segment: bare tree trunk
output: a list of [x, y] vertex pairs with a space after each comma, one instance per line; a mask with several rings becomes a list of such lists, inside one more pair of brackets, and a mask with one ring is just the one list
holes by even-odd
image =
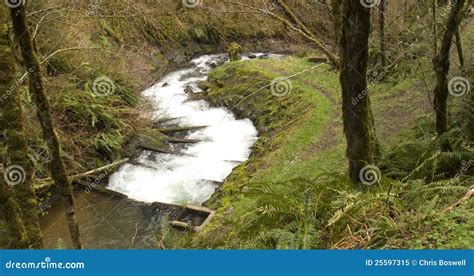
[[285, 12], [290, 19], [302, 30], [308, 35], [314, 37], [315, 37], [314, 33], [301, 21], [298, 17], [286, 4], [283, 0], [276, 0], [277, 4], [281, 7], [282, 7]]
[[459, 27], [456, 30], [455, 36], [456, 38], [456, 44], [458, 56], [460, 67], [460, 71], [463, 73], [465, 73], [465, 64], [463, 50], [462, 45], [462, 41], [460, 32]]
[[45, 93], [41, 68], [33, 47], [30, 34], [26, 24], [26, 17], [24, 4], [17, 8], [11, 9], [11, 15], [15, 36], [19, 43], [26, 69], [30, 73], [29, 84], [29, 88], [32, 98], [35, 103], [37, 110], [37, 115], [43, 131], [44, 139], [46, 140], [51, 156], [51, 174], [54, 181], [61, 194], [66, 208], [66, 216], [71, 237], [72, 243], [76, 249], [82, 249], [79, 228], [74, 209], [75, 203], [71, 181], [67, 176], [64, 162], [61, 153], [61, 148], [57, 134], [54, 127], [50, 109], [49, 101]]
[[[297, 27], [305, 37], [310, 39], [320, 51], [324, 52], [323, 53], [336, 68], [339, 68], [339, 63], [338, 58], [327, 49], [324, 45], [309, 28], [304, 25], [304, 24], [292, 10], [287, 6], [283, 0], [276, 0], [276, 3], [284, 10], [285, 14], [289, 17], [291, 21], [295, 23]], [[285, 20], [278, 16], [273, 15], [274, 17], [283, 21], [287, 25], [291, 25], [291, 23]]]
[[438, 41], [437, 22], [436, 18], [437, 16], [437, 7], [436, 0], [432, 0], [432, 27], [433, 45], [433, 52], [434, 56], [437, 56], [438, 54]]
[[383, 67], [386, 67], [387, 63], [386, 48], [385, 27], [385, 16], [386, 4], [386, 0], [381, 0], [380, 3], [380, 17], [379, 26], [380, 40], [380, 44], [381, 62]]
[[331, 0], [331, 12], [333, 24], [334, 32], [334, 39], [335, 45], [339, 45], [341, 34], [341, 27], [342, 23], [341, 18], [342, 18], [341, 13], [342, 0]]
[[0, 91], [1, 99], [7, 103], [3, 105], [2, 114], [3, 118], [2, 131], [5, 137], [6, 154], [4, 158], [4, 166], [7, 167], [12, 165], [19, 166], [23, 169], [24, 175], [24, 181], [21, 181], [14, 186], [15, 193], [19, 203], [21, 211], [21, 216], [28, 238], [29, 247], [39, 249], [43, 248], [42, 235], [40, 227], [38, 213], [38, 204], [32, 182], [33, 167], [28, 152], [27, 139], [26, 141], [23, 112], [19, 92], [15, 84], [15, 62], [11, 45], [6, 21], [8, 14], [6, 7], [0, 7], [0, 13], [2, 16], [2, 20], [0, 28], [0, 67], [2, 71], [2, 76], [0, 80]]
[[347, 142], [347, 156], [349, 160], [349, 174], [351, 179], [355, 182], [360, 182], [359, 175], [361, 170], [365, 165], [373, 163], [374, 141], [373, 123], [366, 77], [367, 73], [368, 55], [368, 43], [370, 28], [370, 9], [365, 8], [361, 5], [359, 0], [344, 0], [342, 11], [342, 33], [340, 46], [341, 56], [341, 66], [340, 81], [342, 89], [344, 130]]
[[[446, 27], [441, 44], [441, 47], [438, 55], [433, 58], [434, 69], [436, 77], [436, 86], [434, 90], [434, 108], [436, 116], [436, 128], [438, 136], [440, 136], [447, 132], [448, 128], [448, 120], [447, 101], [449, 93], [447, 76], [449, 72], [450, 64], [450, 51], [453, 37], [455, 34], [460, 22], [460, 14], [465, 1], [463, 0], [457, 0], [451, 10], [446, 23]], [[446, 141], [442, 146], [442, 150], [447, 151], [451, 150], [450, 144]]]

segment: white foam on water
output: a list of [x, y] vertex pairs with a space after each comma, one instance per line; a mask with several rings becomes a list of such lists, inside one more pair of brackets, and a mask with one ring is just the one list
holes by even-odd
[[200, 204], [208, 199], [215, 192], [216, 186], [213, 181], [220, 182], [224, 180], [238, 164], [248, 159], [253, 145], [256, 141], [258, 134], [250, 119], [237, 120], [232, 113], [223, 108], [214, 108], [204, 101], [187, 101], [187, 96], [184, 91], [187, 86], [192, 86], [195, 92], [199, 92], [195, 83], [207, 79], [207, 74], [211, 69], [208, 62], [216, 62], [226, 57], [222, 55], [206, 55], [192, 60], [193, 68], [180, 70], [167, 75], [159, 83], [142, 93], [152, 100], [156, 107], [156, 115], [167, 117], [180, 118], [172, 122], [182, 126], [207, 126], [188, 135], [188, 139], [198, 139], [203, 141], [192, 145], [183, 150], [184, 155], [154, 154], [143, 152], [137, 160], [146, 166], [127, 164], [111, 176], [108, 185], [109, 189], [125, 194], [131, 198], [139, 201], [181, 204], [185, 203]]

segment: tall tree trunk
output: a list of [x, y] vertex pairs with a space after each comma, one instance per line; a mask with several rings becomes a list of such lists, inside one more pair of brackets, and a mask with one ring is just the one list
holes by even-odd
[[[25, 227], [22, 220], [20, 207], [15, 198], [13, 189], [9, 186], [7, 184], [4, 178], [6, 171], [5, 160], [1, 160], [3, 169], [1, 170], [0, 181], [0, 209], [4, 215], [9, 236], [9, 246], [12, 248], [28, 248], [29, 246], [28, 238]], [[9, 87], [12, 83], [13, 75], [13, 64], [8, 61], [11, 56], [11, 50], [8, 46], [10, 38], [9, 38], [7, 26], [3, 20], [0, 21], [0, 99], [3, 103], [8, 99]], [[7, 122], [3, 117], [4, 109], [3, 107], [0, 111], [0, 123], [1, 131], [3, 134]], [[5, 17], [4, 9], [0, 6], [0, 16]]]
[[[450, 51], [453, 37], [455, 34], [460, 22], [460, 14], [464, 5], [465, 0], [457, 0], [454, 4], [447, 19], [446, 26], [438, 55], [434, 57], [433, 61], [436, 78], [436, 86], [434, 90], [434, 108], [436, 116], [436, 129], [439, 137], [448, 131], [447, 101], [449, 93], [447, 76], [449, 72], [450, 62]], [[442, 144], [442, 150], [446, 151], [450, 151], [451, 147], [447, 141]]]
[[385, 27], [385, 16], [386, 4], [386, 0], [381, 0], [380, 3], [380, 17], [379, 26], [380, 40], [380, 44], [381, 62], [383, 67], [386, 67], [387, 63], [386, 48]]
[[342, 20], [341, 12], [342, 0], [331, 0], [331, 14], [333, 23], [334, 33], [334, 39], [335, 45], [339, 46], [341, 34], [341, 27], [342, 23], [341, 18]]
[[51, 174], [56, 186], [60, 192], [66, 208], [66, 216], [72, 242], [75, 249], [82, 249], [79, 228], [74, 210], [75, 204], [72, 185], [70, 180], [67, 175], [64, 162], [61, 153], [61, 148], [57, 134], [54, 127], [50, 109], [49, 101], [44, 89], [43, 78], [41, 68], [33, 47], [30, 34], [26, 24], [26, 16], [24, 4], [18, 7], [10, 10], [15, 35], [20, 47], [26, 70], [30, 72], [29, 81], [29, 88], [32, 98], [35, 103], [37, 110], [37, 115], [43, 131], [44, 139], [46, 140], [51, 156]]
[[438, 40], [437, 21], [436, 19], [437, 15], [437, 7], [436, 0], [432, 0], [432, 23], [432, 27], [433, 45], [433, 56], [437, 56], [438, 54]]
[[365, 8], [361, 5], [359, 0], [344, 0], [342, 11], [342, 34], [340, 42], [341, 60], [341, 66], [340, 81], [342, 89], [342, 98], [343, 102], [342, 106], [344, 126], [344, 130], [347, 142], [347, 156], [349, 160], [349, 174], [351, 179], [356, 182], [360, 182], [359, 175], [360, 171], [365, 165], [373, 163], [374, 142], [373, 121], [370, 105], [370, 101], [367, 86], [368, 42], [370, 29], [370, 9]]
[[2, 176], [0, 180], [0, 209], [4, 215], [6, 223], [9, 236], [9, 247], [17, 249], [25, 249], [29, 248], [28, 236], [26, 232], [25, 227], [21, 218], [21, 213], [20, 208], [17, 202], [16, 202], [13, 190], [5, 183]]
[[462, 41], [460, 32], [459, 27], [456, 30], [455, 34], [456, 40], [456, 44], [458, 56], [460, 67], [460, 71], [463, 73], [465, 73], [465, 64], [463, 50], [462, 45]]
[[36, 195], [32, 183], [33, 167], [28, 152], [27, 139], [26, 141], [23, 112], [19, 92], [15, 84], [15, 62], [10, 42], [9, 33], [6, 20], [8, 15], [7, 7], [0, 7], [0, 13], [2, 17], [0, 24], [0, 67], [2, 71], [2, 75], [0, 81], [0, 92], [1, 98], [8, 104], [3, 104], [2, 113], [3, 118], [2, 131], [5, 137], [6, 154], [4, 158], [4, 166], [7, 167], [13, 165], [20, 166], [25, 174], [24, 181], [21, 181], [14, 186], [16, 196], [20, 206], [22, 219], [27, 233], [28, 239], [29, 247], [39, 249], [43, 248], [42, 235], [40, 227], [38, 213], [37, 214], [38, 206]]

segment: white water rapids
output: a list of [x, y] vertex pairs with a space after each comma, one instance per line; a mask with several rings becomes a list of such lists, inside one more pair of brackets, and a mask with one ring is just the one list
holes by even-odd
[[184, 92], [187, 86], [191, 86], [195, 92], [202, 92], [197, 87], [197, 83], [206, 79], [208, 73], [211, 69], [210, 63], [221, 60], [226, 57], [222, 55], [207, 55], [192, 60], [193, 68], [176, 71], [166, 76], [157, 84], [142, 93], [151, 100], [156, 107], [156, 115], [162, 117], [179, 118], [171, 122], [180, 126], [207, 126], [186, 136], [187, 139], [197, 139], [202, 142], [189, 145], [182, 149], [182, 155], [160, 154], [143, 151], [137, 161], [147, 166], [126, 164], [110, 177], [109, 183], [107, 188], [125, 194], [135, 200], [146, 202], [159, 202], [177, 204], [189, 203], [200, 204], [207, 200], [215, 192], [216, 186], [215, 182], [222, 182], [236, 166], [248, 159], [252, 145], [256, 142], [258, 133], [250, 120], [237, 120], [231, 112], [224, 108], [214, 108], [204, 101], [188, 101], [188, 95]]

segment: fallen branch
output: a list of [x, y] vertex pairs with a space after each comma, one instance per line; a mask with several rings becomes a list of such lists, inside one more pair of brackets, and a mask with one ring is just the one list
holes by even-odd
[[464, 202], [468, 200], [472, 197], [474, 196], [474, 188], [471, 188], [464, 196], [455, 203], [449, 207], [444, 210], [446, 213], [451, 211], [460, 205]]
[[164, 118], [156, 120], [156, 122], [154, 123], [159, 124], [166, 123], [172, 121], [177, 120], [185, 117], [182, 116], [180, 117], [178, 117]]
[[171, 137], [167, 140], [171, 143], [198, 143], [202, 141], [196, 139], [192, 139], [180, 138]]
[[[69, 177], [72, 181], [83, 178], [87, 176], [93, 175], [117, 167], [129, 161], [129, 157], [124, 159], [120, 160], [102, 167], [92, 170], [82, 173], [74, 175]], [[34, 181], [36, 182], [40, 182], [44, 183], [47, 182], [51, 182], [54, 180], [51, 178], [46, 178], [42, 179], [38, 179]]]
[[190, 126], [188, 127], [177, 127], [161, 128], [157, 128], [158, 131], [165, 134], [170, 134], [180, 132], [189, 131], [193, 131], [203, 129], [209, 126]]
[[152, 145], [142, 144], [141, 144], [137, 146], [143, 150], [144, 150], [161, 153], [171, 154], [175, 153], [172, 150], [164, 148], [158, 147]]

